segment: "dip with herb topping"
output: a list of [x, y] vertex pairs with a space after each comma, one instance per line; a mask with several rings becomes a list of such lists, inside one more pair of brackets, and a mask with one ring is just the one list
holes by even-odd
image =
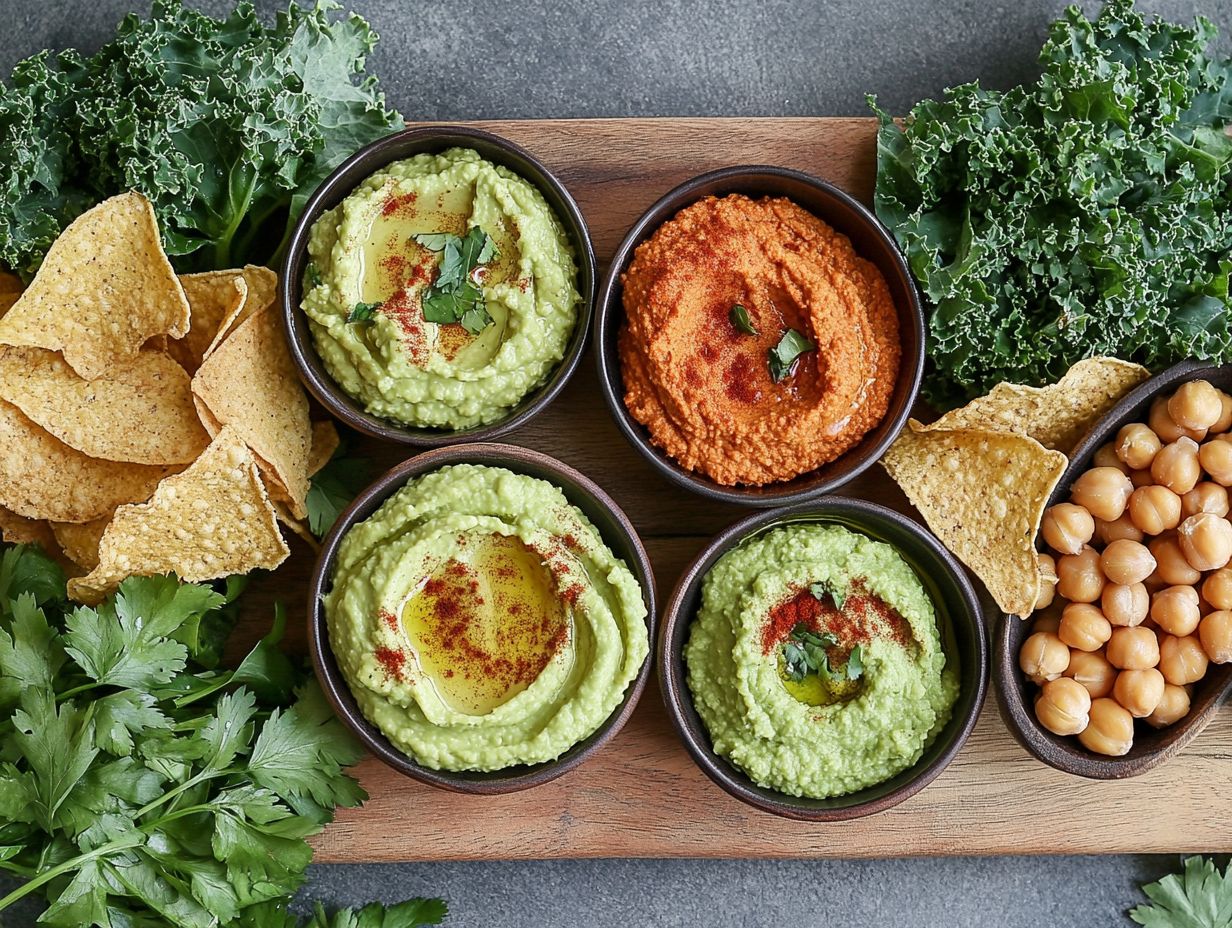
[[762, 786], [790, 795], [824, 799], [843, 795], [883, 782], [915, 764], [949, 718], [958, 693], [958, 669], [943, 649], [933, 604], [917, 575], [893, 547], [837, 525], [798, 523], [774, 528], [745, 540], [717, 560], [702, 584], [702, 602], [684, 649], [689, 689], [715, 749]]

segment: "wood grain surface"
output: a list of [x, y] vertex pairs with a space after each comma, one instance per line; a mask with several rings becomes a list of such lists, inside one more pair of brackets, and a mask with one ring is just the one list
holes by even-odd
[[[991, 696], [975, 732], [956, 760], [934, 783], [893, 811], [835, 826], [795, 823], [754, 811], [721, 791], [698, 770], [678, 742], [652, 682], [627, 727], [608, 746], [578, 770], [538, 789], [502, 797], [465, 797], [420, 786], [368, 758], [356, 770], [372, 799], [361, 809], [346, 811], [315, 841], [318, 861], [332, 862], [585, 857], [838, 857], [973, 854], [1232, 851], [1232, 796], [1220, 787], [1232, 770], [1232, 711], [1222, 713], [1182, 756], [1154, 772], [1132, 780], [1096, 783], [1061, 774], [1035, 761], [1006, 732]], [[601, 263], [641, 212], [676, 184], [718, 166], [761, 163], [798, 168], [826, 178], [868, 202], [873, 185], [875, 123], [867, 119], [697, 119], [494, 122], [479, 124], [526, 146], [552, 169], [576, 196], [590, 225]], [[623, 507], [647, 542], [663, 600], [684, 566], [710, 535], [743, 514], [737, 506], [711, 503], [675, 488], [653, 471], [619, 434], [600, 398], [590, 354], [576, 376], [550, 410], [506, 440], [557, 456], [591, 476]], [[252, 585], [244, 638], [259, 635], [273, 599], [281, 600], [300, 616], [313, 552], [297, 543], [290, 562]], [[877, 467], [844, 491], [906, 510], [905, 500]], [[407, 456], [405, 449], [364, 442], [358, 450], [373, 460], [374, 474]]]

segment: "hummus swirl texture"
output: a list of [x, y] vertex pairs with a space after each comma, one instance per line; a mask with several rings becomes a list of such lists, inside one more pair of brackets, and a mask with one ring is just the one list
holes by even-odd
[[[324, 602], [330, 646], [363, 714], [399, 748], [425, 767], [453, 770], [491, 770], [552, 760], [597, 730], [617, 708], [648, 655], [646, 611], [640, 586], [626, 565], [603, 542], [596, 528], [549, 482], [495, 467], [455, 464], [413, 479], [370, 517], [349, 530], [340, 547], [332, 587]], [[500, 537], [532, 552], [551, 578], [550, 593], [567, 618], [562, 630], [522, 687], [488, 711], [470, 711], [444, 696], [440, 681], [426, 671], [424, 644], [402, 618], [409, 602], [443, 571], [466, 563], [477, 539]], [[478, 631], [462, 621], [447, 632], [472, 652], [486, 647]], [[518, 662], [511, 644], [486, 660], [492, 668]], [[485, 585], [472, 585], [474, 603], [490, 595]], [[460, 665], [443, 669], [450, 678], [467, 670]], [[498, 624], [515, 619], [497, 612]], [[445, 624], [457, 617], [441, 615]]]
[[[721, 557], [704, 578], [701, 604], [684, 650], [688, 682], [695, 706], [710, 735], [716, 753], [728, 758], [760, 785], [791, 795], [821, 798], [840, 796], [880, 783], [914, 765], [949, 717], [958, 691], [958, 673], [943, 651], [933, 605], [913, 571], [893, 548], [838, 526], [806, 523], [775, 528], [747, 540]], [[807, 596], [813, 582], [850, 592], [840, 612], [819, 609], [818, 631], [832, 631], [849, 649], [853, 632], [860, 634], [863, 672], [852, 694], [829, 704], [813, 705], [794, 696], [783, 673], [782, 643], [767, 632], [774, 607], [802, 593]]]
[[[623, 278], [624, 323], [618, 338], [627, 407], [634, 418], [648, 428], [652, 441], [683, 466], [725, 485], [759, 485], [788, 480], [826, 464], [856, 445], [885, 416], [898, 374], [901, 354], [897, 315], [884, 277], [873, 264], [857, 255], [847, 237], [784, 197], [755, 200], [735, 194], [706, 198], [682, 210], [639, 247]], [[792, 375], [773, 383], [766, 357], [787, 330], [796, 330], [816, 347], [799, 358]], [[745, 307], [756, 335], [739, 330], [729, 318], [734, 305]]]
[[[573, 251], [561, 222], [538, 189], [522, 177], [465, 149], [452, 149], [440, 154], [423, 154], [391, 164], [366, 179], [341, 204], [323, 214], [310, 232], [302, 309], [306, 313], [319, 356], [332, 378], [370, 413], [409, 426], [461, 430], [498, 421], [545, 381], [562, 359], [577, 322], [581, 300]], [[478, 280], [493, 323], [474, 336], [458, 325], [425, 322], [420, 301], [434, 279], [442, 257], [410, 239], [421, 232], [462, 235], [476, 225], [491, 237], [499, 256]], [[372, 321], [357, 324], [348, 320], [356, 304], [379, 304]]]

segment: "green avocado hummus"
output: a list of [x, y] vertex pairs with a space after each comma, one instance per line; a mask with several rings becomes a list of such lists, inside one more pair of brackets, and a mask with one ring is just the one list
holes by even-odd
[[[562, 359], [579, 314], [580, 297], [574, 255], [563, 226], [539, 190], [518, 175], [464, 148], [397, 161], [365, 180], [344, 201], [318, 218], [310, 234], [302, 304], [321, 360], [336, 383], [374, 415], [406, 425], [458, 430], [496, 422], [546, 380]], [[445, 238], [464, 239], [469, 233], [490, 249], [446, 250]], [[440, 307], [457, 308], [459, 321], [441, 320]]]
[[[933, 604], [915, 573], [892, 547], [835, 525], [800, 523], [775, 528], [746, 540], [720, 558], [704, 579], [701, 604], [685, 648], [688, 686], [715, 748], [761, 785], [789, 795], [822, 798], [847, 794], [882, 782], [914, 765], [949, 717], [958, 692], [957, 671], [942, 649]], [[815, 662], [804, 665], [806, 645]]]
[[416, 762], [434, 769], [486, 771], [553, 760], [598, 729], [617, 708], [646, 659], [649, 647], [642, 590], [630, 570], [605, 544], [593, 524], [551, 483], [496, 467], [454, 464], [411, 480], [369, 518], [349, 529], [340, 547], [331, 590], [324, 602], [331, 648], [363, 714]]

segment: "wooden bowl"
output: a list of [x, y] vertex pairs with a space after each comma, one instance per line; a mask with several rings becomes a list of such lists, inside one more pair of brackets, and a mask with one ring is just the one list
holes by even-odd
[[[904, 801], [930, 783], [956, 755], [975, 725], [985, 697], [988, 678], [987, 642], [978, 600], [965, 570], [931, 534], [902, 514], [865, 501], [828, 496], [812, 502], [756, 514], [739, 521], [718, 535], [686, 569], [665, 605], [658, 645], [659, 679], [668, 713], [690, 755], [705, 774], [729, 794], [763, 811], [791, 819], [816, 822], [844, 821], [886, 810]], [[914, 766], [881, 783], [847, 795], [823, 800], [794, 797], [758, 785], [732, 763], [714, 752], [709, 735], [694, 707], [686, 676], [683, 648], [700, 603], [702, 582], [719, 557], [746, 539], [779, 525], [802, 522], [834, 523], [893, 545], [918, 575], [935, 606], [947, 658], [958, 661], [961, 688], [951, 718]]]
[[[559, 394], [575, 371], [584, 352], [594, 301], [596, 266], [591, 236], [579, 206], [561, 182], [525, 149], [492, 133], [468, 127], [443, 126], [407, 129], [373, 142], [345, 160], [316, 190], [296, 222], [279, 270], [279, 296], [283, 326], [298, 372], [309, 392], [339, 419], [359, 431], [384, 440], [424, 448], [490, 440], [515, 430], [541, 411]], [[577, 321], [560, 363], [542, 386], [527, 396], [499, 422], [468, 429], [454, 430], [401, 426], [371, 413], [336, 384], [319, 359], [306, 316], [300, 308], [310, 230], [323, 213], [341, 203], [364, 179], [393, 162], [427, 152], [438, 152], [455, 147], [471, 148], [491, 162], [505, 166], [537, 187], [562, 223], [578, 263], [577, 287], [581, 297]]]
[[[1207, 725], [1232, 688], [1232, 665], [1211, 665], [1206, 676], [1195, 687], [1188, 716], [1161, 731], [1138, 723], [1132, 749], [1123, 757], [1108, 757], [1089, 752], [1073, 737], [1055, 736], [1036, 721], [1032, 701], [1038, 688], [1029, 682], [1018, 666], [1017, 655], [1032, 623], [1005, 614], [1000, 621], [995, 644], [994, 675], [1002, 717], [1018, 741], [1034, 756], [1058, 770], [1093, 779], [1119, 779], [1144, 773], [1179, 753]], [[1180, 363], [1137, 387], [1108, 412], [1074, 449], [1068, 466], [1047, 504], [1066, 501], [1071, 484], [1090, 467], [1094, 453], [1126, 424], [1146, 421], [1152, 400], [1190, 380], [1205, 379], [1226, 391], [1232, 391], [1232, 364], [1214, 368], [1205, 362], [1189, 361]]]
[[[601, 286], [596, 305], [596, 352], [602, 394], [621, 432], [657, 470], [678, 485], [708, 498], [759, 507], [769, 507], [812, 500], [838, 489], [875, 463], [899, 434], [919, 390], [924, 358], [924, 319], [914, 280], [892, 235], [868, 208], [835, 186], [799, 171], [767, 166], [746, 166], [721, 169], [701, 175], [667, 193], [638, 220], [619, 246]], [[761, 486], [726, 486], [685, 468], [651, 442], [649, 431], [632, 417], [624, 403], [624, 387], [617, 347], [618, 333], [624, 319], [622, 278], [638, 246], [684, 207], [703, 198], [734, 193], [758, 196], [787, 197], [850, 238], [857, 252], [878, 267], [887, 281], [899, 318], [902, 351], [899, 377], [885, 416], [855, 447], [825, 466], [787, 481]]]
[[550, 456], [524, 448], [499, 444], [465, 444], [425, 452], [392, 468], [357, 496], [324, 540], [310, 582], [308, 602], [309, 646], [314, 668], [323, 689], [339, 718], [374, 755], [398, 772], [431, 786], [462, 793], [490, 795], [517, 791], [546, 783], [572, 770], [613, 738], [628, 720], [647, 683], [652, 663], [649, 655], [625, 694], [624, 699], [599, 729], [554, 760], [533, 765], [520, 765], [492, 772], [476, 772], [437, 770], [422, 766], [397, 747], [362, 714], [330, 648], [322, 599], [330, 588], [334, 564], [341, 541], [351, 526], [368, 518], [392, 495], [412, 478], [450, 464], [467, 463], [502, 467], [550, 482], [562, 489], [567, 499], [595, 524], [607, 545], [626, 563], [640, 584], [647, 610], [647, 632], [653, 643], [656, 623], [654, 578], [649, 559], [633, 525], [613, 500], [587, 477]]

